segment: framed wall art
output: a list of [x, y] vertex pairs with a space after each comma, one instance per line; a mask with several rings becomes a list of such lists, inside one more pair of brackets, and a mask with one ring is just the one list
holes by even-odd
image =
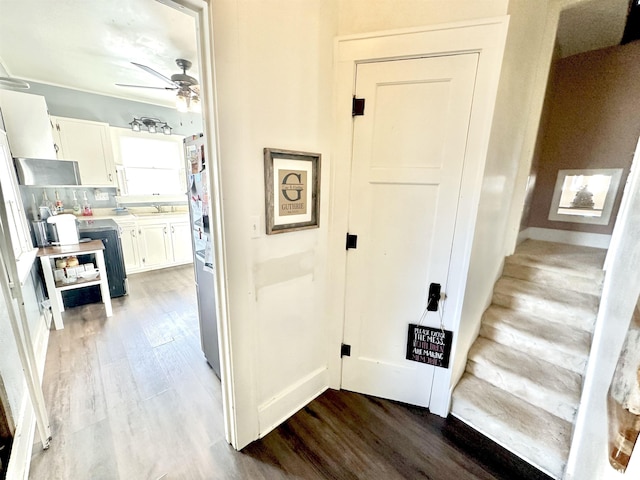
[[608, 225], [622, 175], [623, 169], [619, 168], [608, 169], [559, 170], [551, 206], [549, 212], [548, 219], [554, 221], [585, 223], [600, 225]]
[[265, 148], [264, 153], [265, 183], [266, 233], [273, 234], [319, 227], [320, 183], [320, 154]]

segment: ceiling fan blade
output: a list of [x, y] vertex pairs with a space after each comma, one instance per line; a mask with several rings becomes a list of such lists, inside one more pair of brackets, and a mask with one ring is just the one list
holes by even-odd
[[166, 90], [171, 91], [176, 90], [179, 88], [177, 87], [165, 87], [145, 86], [141, 85], [121, 84], [117, 83], [116, 86], [127, 87], [142, 88], [153, 89]]
[[169, 78], [156, 71], [149, 67], [135, 62], [130, 62], [133, 64], [151, 74], [171, 85], [176, 86], [175, 82], [174, 82]]

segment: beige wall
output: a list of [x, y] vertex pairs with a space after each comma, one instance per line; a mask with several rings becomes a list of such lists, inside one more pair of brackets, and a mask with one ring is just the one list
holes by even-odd
[[598, 168], [624, 168], [623, 184], [630, 167], [633, 151], [640, 132], [640, 118], [637, 101], [640, 96], [640, 61], [640, 41], [623, 46], [618, 46], [568, 57], [557, 62], [547, 98], [548, 118], [541, 142], [540, 156], [536, 184], [531, 203], [531, 212], [527, 226], [608, 234], [612, 232], [622, 191], [619, 191], [609, 225], [603, 226], [576, 223], [548, 221], [548, 215], [558, 170], [563, 169]]

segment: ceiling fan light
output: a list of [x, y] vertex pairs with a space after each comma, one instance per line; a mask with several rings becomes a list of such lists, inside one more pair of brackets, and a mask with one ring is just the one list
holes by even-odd
[[176, 96], [176, 107], [179, 112], [184, 113], [189, 112], [190, 99], [190, 95], [182, 91], [179, 91]]
[[190, 110], [193, 112], [200, 113], [201, 111], [201, 106], [200, 99], [198, 95], [194, 93], [191, 97], [191, 106]]

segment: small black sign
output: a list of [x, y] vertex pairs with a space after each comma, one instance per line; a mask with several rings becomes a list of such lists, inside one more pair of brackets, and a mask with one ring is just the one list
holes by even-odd
[[409, 324], [406, 359], [414, 361], [444, 368], [448, 368], [452, 342], [453, 332], [436, 328]]

